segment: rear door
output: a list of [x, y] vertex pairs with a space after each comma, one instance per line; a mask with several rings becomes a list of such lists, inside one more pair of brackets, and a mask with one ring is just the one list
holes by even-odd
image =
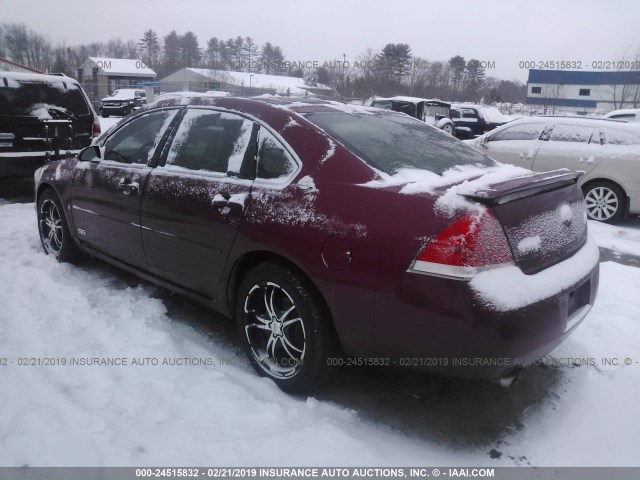
[[140, 228], [140, 208], [143, 188], [151, 169], [159, 147], [179, 109], [163, 109], [138, 116], [117, 130], [104, 141], [101, 147], [103, 157], [95, 161], [79, 163], [74, 173], [71, 196], [72, 214], [79, 238], [93, 248], [128, 264], [142, 268], [146, 267]]
[[515, 165], [530, 169], [532, 168], [534, 158], [542, 142], [540, 138], [545, 128], [545, 124], [541, 123], [523, 123], [505, 128], [488, 137], [486, 143], [479, 148], [492, 158], [501, 162]]
[[247, 205], [255, 171], [256, 129], [254, 122], [239, 115], [213, 109], [189, 107], [164, 152], [159, 166], [150, 174], [142, 200], [142, 235], [147, 261], [153, 272], [171, 282], [210, 298], [215, 298], [218, 284]]
[[604, 151], [599, 129], [589, 126], [572, 124], [563, 122], [554, 124], [546, 142], [542, 142], [533, 164], [533, 170], [541, 172], [562, 168], [588, 172], [592, 170], [602, 159]]

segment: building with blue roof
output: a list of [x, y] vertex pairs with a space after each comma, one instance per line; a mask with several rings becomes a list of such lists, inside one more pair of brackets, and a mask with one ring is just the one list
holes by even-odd
[[586, 71], [544, 70], [530, 69], [528, 78], [526, 103], [533, 106], [539, 106], [540, 113], [549, 113], [566, 112], [582, 114], [597, 112], [605, 113], [615, 109], [628, 108], [638, 108], [640, 104], [640, 71]]

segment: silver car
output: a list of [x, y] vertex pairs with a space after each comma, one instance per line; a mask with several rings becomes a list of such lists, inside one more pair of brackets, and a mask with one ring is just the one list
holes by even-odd
[[512, 164], [536, 171], [546, 171], [562, 168], [585, 171], [580, 181], [585, 196], [588, 218], [613, 224], [629, 214], [640, 214], [640, 126], [612, 120], [577, 117], [532, 117], [516, 120], [474, 139], [465, 142], [500, 162]]

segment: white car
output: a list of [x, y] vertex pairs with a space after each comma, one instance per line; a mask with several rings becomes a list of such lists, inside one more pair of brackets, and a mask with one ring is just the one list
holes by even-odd
[[605, 118], [620, 120], [626, 122], [640, 122], [640, 109], [621, 109], [619, 110], [615, 110], [608, 113], [603, 117]]
[[576, 117], [531, 117], [513, 121], [466, 143], [498, 161], [541, 172], [563, 168], [585, 171], [585, 175], [580, 180], [586, 202], [588, 218], [613, 224], [629, 214], [640, 214], [640, 126], [611, 120]]

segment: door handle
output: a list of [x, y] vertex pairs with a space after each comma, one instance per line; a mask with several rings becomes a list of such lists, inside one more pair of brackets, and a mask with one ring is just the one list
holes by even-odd
[[242, 210], [244, 206], [244, 202], [237, 200], [233, 199], [230, 195], [226, 193], [216, 194], [212, 202], [213, 206], [222, 210], [221, 214], [226, 215], [232, 210]]
[[122, 190], [124, 195], [129, 195], [132, 193], [136, 193], [139, 189], [139, 184], [138, 182], [134, 182], [123, 180], [122, 180], [117, 184], [118, 189]]
[[586, 158], [580, 157], [579, 159], [579, 163], [593, 164], [594, 163], [594, 159], [592, 157]]
[[530, 153], [522, 151], [521, 153], [520, 151], [520, 158], [526, 160], [531, 160], [533, 157], [534, 156]]

